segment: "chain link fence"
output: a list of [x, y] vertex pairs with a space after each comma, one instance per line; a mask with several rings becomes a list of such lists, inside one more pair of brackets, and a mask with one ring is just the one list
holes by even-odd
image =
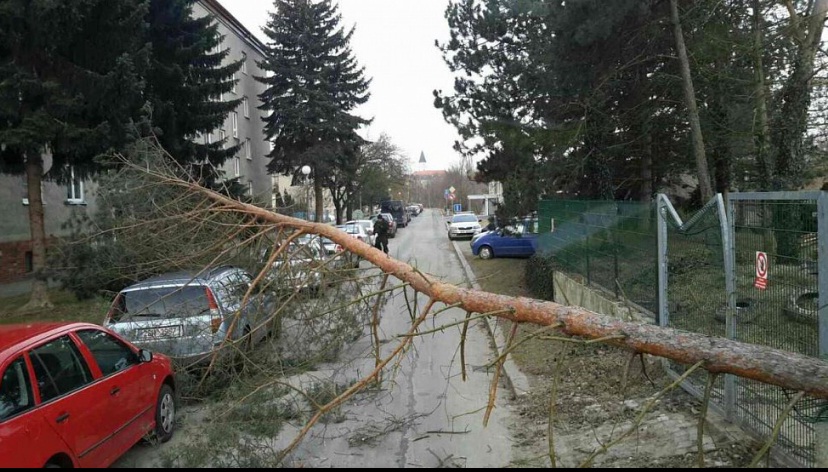
[[626, 299], [654, 314], [657, 310], [657, 293], [656, 226], [652, 203], [549, 199], [541, 201], [538, 208], [539, 232], [537, 251], [540, 257], [554, 259], [557, 267], [570, 274], [578, 274], [587, 285], [609, 292], [619, 299]]
[[[781, 192], [774, 194], [752, 193], [734, 194], [729, 197], [729, 219], [733, 240], [733, 284], [737, 306], [731, 337], [740, 341], [762, 345], [815, 357], [825, 354], [825, 341], [820, 339], [820, 288], [820, 271], [825, 276], [818, 254], [820, 218], [824, 220], [824, 196], [820, 193]], [[791, 400], [796, 392], [740, 378], [736, 380], [736, 414], [743, 424], [763, 435], [770, 434], [782, 410]], [[814, 450], [819, 439], [814, 425], [828, 422], [828, 401], [805, 397], [794, 404], [791, 415], [782, 425], [778, 445], [806, 466], [814, 466]]]
[[[781, 192], [777, 193], [733, 193], [727, 202], [719, 195], [697, 212], [683, 216], [661, 195], [655, 204], [627, 202], [550, 199], [539, 202], [539, 236], [535, 263], [545, 271], [560, 270], [580, 278], [585, 284], [659, 314], [653, 318], [663, 326], [825, 358], [828, 351], [828, 313], [825, 309], [828, 288], [828, 257], [819, 258], [819, 233], [828, 231], [828, 198], [824, 192]], [[731, 376], [718, 376], [709, 388], [713, 408], [764, 438], [770, 437], [781, 414], [797, 392]], [[816, 431], [828, 423], [828, 401], [805, 397], [795, 404], [789, 417], [782, 423], [774, 449], [794, 464], [814, 467], [817, 441], [828, 439]], [[705, 371], [690, 376], [683, 387], [701, 399], [709, 381]], [[675, 376], [684, 372], [685, 367], [671, 362], [666, 366]]]
[[[725, 246], [727, 228], [722, 223], [724, 219], [724, 206], [721, 198], [714, 198], [693, 215], [680, 215], [662, 195], [658, 199], [659, 229], [659, 247], [664, 283], [661, 288], [659, 316], [661, 325], [711, 336], [726, 337], [725, 323], [728, 310], [728, 297]], [[709, 378], [707, 372], [699, 371], [688, 377], [684, 384], [684, 388], [700, 398], [706, 389]], [[719, 376], [710, 387], [710, 399], [722, 412], [726, 411], [725, 379]], [[677, 375], [683, 375], [687, 366], [665, 361], [668, 368]]]

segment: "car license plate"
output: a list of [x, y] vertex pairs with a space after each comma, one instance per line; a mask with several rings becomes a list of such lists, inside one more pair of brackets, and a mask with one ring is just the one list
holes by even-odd
[[136, 332], [137, 336], [141, 341], [146, 341], [179, 337], [182, 335], [182, 326], [178, 325], [173, 326], [168, 326], [153, 328], [141, 329]]

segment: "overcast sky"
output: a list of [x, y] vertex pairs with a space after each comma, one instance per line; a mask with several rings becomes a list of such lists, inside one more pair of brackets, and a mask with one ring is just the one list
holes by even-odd
[[[443, 169], [460, 162], [460, 157], [452, 148], [453, 143], [459, 139], [455, 129], [444, 121], [440, 111], [433, 106], [433, 90], [452, 91], [453, 78], [435, 45], [435, 38], [443, 42], [448, 36], [448, 27], [443, 14], [449, 0], [338, 0], [343, 26], [356, 28], [351, 44], [355, 57], [366, 70], [366, 76], [372, 78], [370, 101], [356, 111], [361, 116], [374, 119], [373, 125], [362, 135], [372, 141], [385, 132], [405, 154], [416, 171], [421, 168], [418, 162], [421, 151], [425, 153], [427, 169]], [[219, 0], [235, 17], [262, 40], [267, 40], [261, 31], [273, 7], [273, 0]]]

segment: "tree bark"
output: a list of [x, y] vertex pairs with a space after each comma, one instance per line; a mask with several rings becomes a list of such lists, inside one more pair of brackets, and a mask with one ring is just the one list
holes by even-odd
[[335, 220], [337, 225], [341, 225], [343, 223], [342, 218], [342, 204], [339, 198], [333, 198], [333, 203], [335, 210]]
[[192, 183], [172, 179], [172, 183], [202, 194], [228, 208], [259, 217], [263, 221], [285, 225], [307, 233], [322, 235], [341, 245], [345, 249], [369, 261], [386, 273], [410, 284], [414, 290], [446, 305], [457, 305], [460, 309], [475, 313], [497, 313], [492, 315], [516, 322], [548, 326], [560, 324], [565, 335], [594, 339], [602, 339], [603, 343], [665, 358], [684, 364], [690, 365], [703, 361], [705, 370], [716, 373], [727, 373], [790, 389], [802, 391], [819, 398], [828, 399], [828, 362], [816, 358], [763, 346], [648, 324], [629, 322], [605, 316], [577, 307], [521, 297], [514, 297], [461, 288], [424, 273], [408, 264], [389, 257], [383, 252], [329, 225], [314, 223], [277, 214], [262, 208], [236, 201]]
[[696, 164], [702, 203], [705, 203], [713, 197], [710, 175], [705, 150], [704, 142], [690, 69], [689, 61], [678, 11], [677, 0], [670, 0], [671, 13], [678, 57], [679, 57], [685, 100], [688, 111], [688, 118], [691, 129], [691, 137]]
[[346, 186], [346, 221], [349, 221], [353, 220], [354, 206], [355, 199], [356, 195], [351, 186]]
[[753, 0], [754, 55], [755, 89], [754, 144], [756, 148], [756, 159], [761, 190], [769, 190], [771, 182], [771, 172], [773, 167], [768, 150], [768, 142], [770, 134], [767, 100], [767, 89], [762, 55], [764, 50], [763, 19], [761, 12], [760, 0]]
[[322, 183], [319, 178], [315, 177], [314, 181], [315, 221], [318, 222], [323, 222], [324, 204], [324, 198], [323, 189]]
[[645, 134], [644, 139], [645, 143], [642, 152], [642, 156], [640, 166], [640, 175], [641, 183], [640, 188], [639, 201], [647, 203], [651, 202], [653, 198], [653, 175], [652, 168], [653, 164], [652, 141], [652, 137], [650, 133], [650, 124], [647, 122], [643, 128]]
[[35, 152], [31, 152], [26, 155], [26, 162], [25, 166], [26, 174], [29, 217], [32, 246], [32, 266], [35, 277], [33, 281], [29, 301], [18, 310], [23, 312], [52, 307], [49, 298], [47, 280], [45, 275], [46, 267], [46, 240], [43, 203], [41, 195], [43, 168], [43, 160], [41, 155]]

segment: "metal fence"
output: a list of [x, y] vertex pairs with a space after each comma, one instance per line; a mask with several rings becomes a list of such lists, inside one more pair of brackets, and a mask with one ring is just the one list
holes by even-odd
[[[820, 340], [819, 306], [825, 306], [820, 296], [819, 274], [828, 274], [820, 265], [827, 261], [818, 257], [819, 225], [824, 224], [823, 193], [786, 192], [782, 193], [730, 193], [727, 204], [719, 194], [685, 224], [664, 196], [659, 196], [657, 203], [659, 221], [660, 298], [659, 317], [661, 325], [816, 356], [826, 353], [825, 343]], [[796, 393], [758, 382], [725, 375], [712, 386], [712, 402], [723, 414], [763, 438], [769, 437], [780, 415]], [[805, 397], [794, 406], [793, 413], [782, 425], [775, 447], [780, 457], [793, 459], [792, 464], [814, 466], [817, 436], [814, 425], [828, 419], [828, 407], [824, 401]], [[702, 395], [707, 377], [702, 373], [685, 381], [685, 388], [696, 395]], [[684, 370], [683, 366], [668, 362], [668, 367], [676, 376]]]
[[603, 289], [619, 298], [625, 298], [653, 313], [657, 311], [656, 223], [652, 203], [571, 200], [542, 200], [539, 205], [538, 213], [539, 227], [538, 252], [554, 257], [556, 264], [568, 273], [580, 275], [586, 284]]
[[[659, 325], [725, 338], [729, 291], [726, 265], [729, 247], [727, 240], [729, 233], [725, 218], [725, 205], [720, 195], [712, 199], [705, 206], [686, 221], [678, 213], [664, 195], [658, 195], [656, 203], [658, 217], [659, 303]], [[727, 401], [733, 397], [727, 393], [732, 383], [727, 377], [719, 377], [711, 389], [711, 400], [723, 412], [727, 411]], [[683, 387], [698, 397], [704, 392], [708, 378], [705, 371], [697, 371], [684, 382]], [[671, 362], [665, 362], [668, 369], [678, 375], [684, 373], [685, 366]]]
[[[828, 354], [828, 313], [825, 309], [828, 295], [828, 256], [826, 252], [828, 193], [812, 192], [737, 193], [728, 198], [728, 218], [731, 234], [731, 283], [736, 309], [728, 328], [728, 336], [741, 341], [823, 358]], [[735, 387], [735, 414], [742, 423], [763, 435], [770, 434], [781, 411], [796, 392], [738, 378]], [[814, 466], [816, 441], [828, 439], [817, 435], [815, 425], [828, 422], [828, 401], [805, 397], [795, 405], [790, 419], [784, 423], [778, 444], [806, 466]]]
[[[543, 200], [539, 205], [539, 253], [550, 255], [561, 270], [582, 276], [584, 282], [631, 301], [657, 314], [657, 322], [664, 326], [762, 345], [828, 359], [828, 192], [777, 192], [773, 193], [732, 193], [726, 201], [719, 194], [692, 216], [678, 213], [663, 194], [652, 204], [604, 201]], [[711, 386], [712, 407], [761, 437], [769, 437], [782, 411], [796, 392], [732, 376], [722, 376]], [[774, 451], [800, 465], [814, 466], [817, 440], [828, 441], [828, 437], [817, 434], [817, 426], [828, 430], [828, 402], [806, 397], [798, 402], [780, 430]], [[685, 382], [684, 388], [698, 397], [703, 395], [708, 376], [702, 371]], [[667, 362], [668, 369], [676, 376], [684, 370], [683, 366]]]

